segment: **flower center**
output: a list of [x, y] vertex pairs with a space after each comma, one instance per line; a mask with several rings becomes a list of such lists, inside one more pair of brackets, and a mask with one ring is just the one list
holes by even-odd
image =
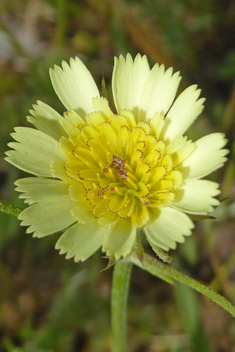
[[125, 111], [118, 115], [113, 115], [108, 119], [102, 113], [94, 112], [86, 117], [86, 122], [76, 117], [74, 112], [68, 112], [72, 121], [77, 121], [72, 126], [66, 119], [64, 123], [69, 137], [62, 137], [59, 145], [68, 158], [64, 164], [64, 169], [67, 177], [66, 181], [72, 184], [72, 190], [76, 189], [78, 201], [97, 218], [100, 224], [108, 225], [121, 218], [130, 218], [134, 226], [139, 227], [145, 226], [160, 204], [169, 205], [174, 199], [174, 192], [182, 183], [182, 173], [176, 169], [176, 165], [174, 153], [170, 153], [166, 144], [159, 137], [160, 133], [156, 124], [156, 118], [151, 120], [147, 123], [142, 121], [138, 122], [130, 111]]

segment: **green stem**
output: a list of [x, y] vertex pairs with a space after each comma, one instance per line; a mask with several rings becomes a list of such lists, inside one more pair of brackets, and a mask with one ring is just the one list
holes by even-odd
[[115, 262], [112, 285], [111, 306], [111, 315], [112, 335], [113, 341], [112, 352], [126, 352], [126, 312], [127, 300], [129, 289], [129, 285], [132, 266], [131, 262], [121, 261]]
[[216, 303], [227, 311], [235, 318], [235, 307], [227, 300], [222, 296], [212, 290], [208, 287], [185, 275], [179, 272], [168, 265], [163, 263], [155, 258], [145, 253], [144, 253], [142, 262], [138, 258], [134, 254], [127, 259], [132, 263], [145, 270], [155, 276], [159, 277], [159, 270], [164, 274], [179, 282], [183, 283], [201, 293], [213, 300]]
[[22, 210], [15, 206], [10, 203], [6, 202], [7, 201], [0, 200], [0, 211], [1, 211], [8, 214], [18, 217], [18, 216], [21, 212]]

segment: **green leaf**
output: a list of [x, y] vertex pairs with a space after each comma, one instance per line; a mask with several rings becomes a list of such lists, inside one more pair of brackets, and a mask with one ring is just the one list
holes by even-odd
[[184, 327], [193, 345], [192, 348], [193, 351], [208, 352], [210, 351], [209, 345], [207, 340], [202, 321], [199, 303], [195, 291], [191, 290], [188, 286], [178, 283], [176, 287], [176, 298]]
[[0, 211], [4, 212], [4, 213], [18, 217], [18, 216], [21, 212], [22, 210], [19, 208], [8, 202], [1, 200], [0, 201]]

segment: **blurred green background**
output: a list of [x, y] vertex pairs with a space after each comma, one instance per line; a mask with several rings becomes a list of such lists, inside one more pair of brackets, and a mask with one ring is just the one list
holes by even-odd
[[[115, 0], [53, 0], [0, 0], [0, 197], [22, 207], [23, 203], [18, 199], [12, 182], [25, 175], [4, 161], [4, 153], [11, 139], [10, 134], [15, 126], [27, 126], [26, 115], [38, 98], [62, 113], [64, 109], [53, 91], [47, 69], [76, 54], [83, 60], [93, 75], [99, 87], [104, 74], [109, 93], [114, 56], [130, 52], [133, 56], [139, 52], [148, 56], [151, 65], [157, 62], [181, 71], [183, 78], [180, 89], [184, 89], [187, 85], [197, 83], [202, 90], [202, 96], [207, 98], [204, 112], [189, 131], [190, 137], [195, 140], [205, 134], [218, 131], [226, 133], [230, 150], [229, 159], [225, 167], [212, 175], [211, 179], [220, 182], [222, 192], [219, 197], [222, 202], [215, 214], [219, 221], [206, 220], [197, 222], [193, 235], [171, 253], [173, 257], [173, 266], [211, 287], [235, 304], [235, 189], [234, 178], [235, 166], [234, 125], [235, 111], [235, 2], [231, 0], [131, 0], [127, 1]], [[0, 352], [109, 352], [111, 344], [110, 323], [110, 298], [112, 269], [101, 271], [108, 263], [99, 252], [84, 263], [76, 264], [71, 260], [67, 261], [53, 249], [58, 235], [39, 240], [25, 233], [26, 228], [21, 228], [17, 219], [0, 212]], [[192, 352], [235, 352], [235, 322], [229, 315], [206, 298], [181, 285], [175, 288], [134, 267], [132, 277], [128, 313], [128, 352]]]

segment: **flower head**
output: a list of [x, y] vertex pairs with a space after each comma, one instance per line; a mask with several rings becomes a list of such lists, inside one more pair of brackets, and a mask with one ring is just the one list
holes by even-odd
[[214, 197], [219, 194], [218, 184], [202, 178], [223, 165], [226, 159], [227, 150], [221, 148], [227, 143], [222, 133], [209, 134], [195, 142], [188, 140], [183, 134], [202, 111], [204, 99], [199, 97], [200, 91], [194, 84], [185, 90], [174, 100], [180, 80], [179, 73], [173, 74], [172, 68], [165, 71], [164, 67], [157, 64], [150, 70], [146, 56], [137, 55], [134, 60], [128, 54], [125, 60], [122, 56], [115, 60], [112, 81], [112, 89], [116, 112], [111, 111], [107, 99], [101, 96], [91, 75], [79, 58], [71, 59], [69, 65], [64, 61], [61, 68], [56, 66], [50, 72], [53, 87], [67, 111], [62, 116], [46, 104], [38, 102], [28, 119], [36, 128], [18, 127], [12, 135], [16, 141], [8, 144], [13, 150], [7, 152], [7, 160], [19, 168], [36, 176], [21, 179], [16, 182], [17, 190], [22, 192], [21, 196], [29, 206], [19, 215], [22, 225], [29, 226], [26, 232], [33, 232], [35, 237], [43, 237], [61, 230], [65, 230], [55, 246], [62, 253], [67, 253], [67, 258], [75, 257], [75, 261], [84, 260], [101, 247], [107, 256], [113, 256], [116, 260], [131, 253], [136, 240], [137, 229], [142, 228], [151, 246], [168, 250], [175, 247], [177, 242], [184, 242], [184, 236], [190, 236], [193, 224], [188, 214], [207, 215], [219, 202]]

